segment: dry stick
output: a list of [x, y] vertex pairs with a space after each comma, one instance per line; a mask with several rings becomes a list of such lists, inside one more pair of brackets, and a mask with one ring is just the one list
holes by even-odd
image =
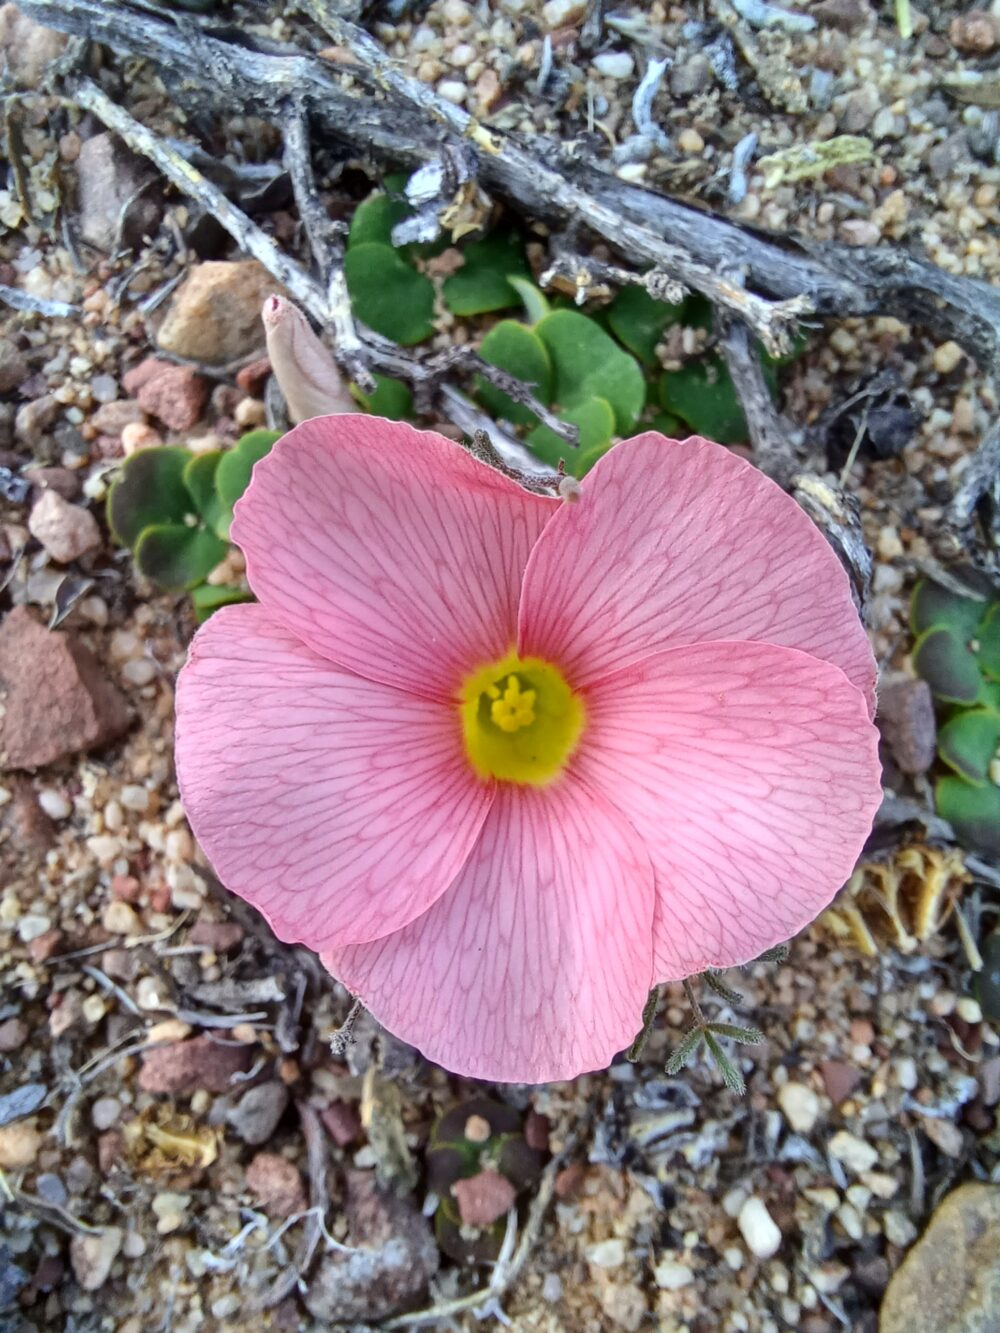
[[788, 485], [796, 468], [795, 450], [796, 436], [801, 440], [801, 434], [777, 409], [765, 379], [761, 362], [746, 325], [724, 316], [721, 341], [721, 349], [738, 397], [744, 410], [756, 461], [760, 469], [784, 486]]
[[305, 1225], [293, 1262], [279, 1274], [269, 1289], [260, 1299], [256, 1306], [260, 1311], [277, 1305], [289, 1295], [308, 1270], [325, 1228], [325, 1217], [331, 1202], [326, 1177], [328, 1161], [326, 1141], [317, 1112], [305, 1102], [298, 1100], [297, 1105], [307, 1150], [307, 1166], [310, 1185], [310, 1207], [305, 1216]]

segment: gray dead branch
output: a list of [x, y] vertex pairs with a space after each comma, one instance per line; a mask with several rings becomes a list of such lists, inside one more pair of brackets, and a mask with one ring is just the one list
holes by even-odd
[[[596, 235], [634, 270], [652, 271], [665, 291], [685, 287], [704, 293], [726, 324], [724, 350], [742, 396], [758, 461], [787, 485], [795, 470], [795, 443], [772, 407], [761, 399], [745, 351], [745, 330], [773, 352], [783, 349], [800, 318], [890, 315], [924, 326], [938, 339], [955, 339], [990, 376], [1000, 379], [1000, 294], [985, 284], [948, 274], [926, 260], [895, 247], [814, 246], [744, 227], [638, 186], [629, 186], [596, 165], [589, 145], [497, 133], [404, 74], [369, 35], [342, 18], [331, 0], [302, 0], [301, 7], [351, 63], [338, 65], [292, 45], [262, 42], [226, 25], [177, 13], [163, 16], [104, 0], [21, 0], [20, 8], [37, 22], [154, 62], [179, 105], [218, 116], [250, 110], [286, 129], [293, 157], [311, 129], [353, 154], [415, 168], [439, 157], [444, 143], [471, 155], [480, 184], [533, 218]], [[949, 511], [950, 526], [942, 533], [943, 553], [972, 548], [989, 574], [1000, 577], [996, 527], [1000, 427], [984, 440]], [[250, 234], [241, 240], [325, 326], [332, 323], [331, 305], [347, 308], [312, 275]], [[362, 334], [365, 365], [411, 379], [421, 359], [390, 352]], [[87, 93], [66, 74], [66, 92], [117, 129], [114, 103], [93, 83]], [[164, 156], [163, 144], [141, 128], [131, 139], [182, 190], [184, 171]], [[223, 196], [219, 218], [237, 238], [242, 223]], [[304, 217], [314, 247], [321, 244], [315, 217]], [[315, 256], [320, 271], [330, 257]]]

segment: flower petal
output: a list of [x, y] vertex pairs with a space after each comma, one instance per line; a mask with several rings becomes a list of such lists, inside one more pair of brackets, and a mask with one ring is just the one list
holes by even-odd
[[335, 950], [322, 959], [343, 984], [358, 995], [388, 1029], [452, 1072], [494, 1081], [539, 1082], [565, 1079], [605, 1066], [636, 1034], [650, 983], [653, 888], [649, 859], [631, 827], [608, 802], [567, 776], [548, 789], [501, 785], [476, 850], [448, 893], [408, 928], [374, 944]]
[[578, 687], [636, 662], [654, 652], [688, 643], [723, 640], [765, 641], [799, 649], [837, 665], [866, 695], [874, 713], [875, 662], [851, 597], [847, 575], [823, 536], [797, 504], [762, 473], [720, 446], [695, 436], [680, 443], [651, 432], [620, 444], [603, 457], [582, 483], [582, 499], [557, 513], [533, 550], [525, 575], [519, 629], [519, 652], [555, 660]]
[[262, 912], [280, 937], [316, 948], [377, 938], [403, 926], [425, 911], [455, 878], [473, 848], [493, 798], [492, 787], [475, 779], [465, 760], [454, 709], [354, 676], [315, 654], [281, 626], [260, 605], [234, 605], [218, 611], [197, 634], [178, 682], [176, 758], [183, 805], [198, 839], [223, 883]]
[[854, 869], [881, 797], [876, 728], [868, 720], [864, 698], [839, 669], [800, 652], [767, 644], [719, 643], [678, 648], [656, 655], [601, 682], [587, 697], [589, 729], [576, 761], [584, 777], [614, 800], [643, 838], [653, 862], [657, 888], [655, 979], [675, 979], [709, 968], [741, 964], [798, 932], [822, 911]]
[[452, 700], [463, 675], [505, 654], [514, 646], [520, 583], [531, 547], [559, 502], [530, 494], [444, 437], [362, 414], [315, 418], [290, 431], [255, 468], [251, 485], [237, 506], [231, 534], [246, 556], [250, 586], [270, 614], [322, 656], [368, 678], [442, 700]]

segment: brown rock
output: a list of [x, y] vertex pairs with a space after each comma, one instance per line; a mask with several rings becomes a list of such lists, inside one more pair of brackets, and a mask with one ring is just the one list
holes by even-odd
[[[29, 373], [26, 361], [15, 345], [8, 339], [0, 339], [0, 393], [8, 393], [18, 388]], [[2, 22], [2, 10], [0, 10], [0, 22]]]
[[303, 1298], [310, 1313], [320, 1322], [372, 1322], [420, 1299], [438, 1267], [439, 1255], [428, 1220], [410, 1203], [377, 1184], [373, 1171], [348, 1171], [346, 1210], [350, 1228], [347, 1240], [355, 1249], [349, 1253], [337, 1252], [326, 1256], [313, 1274]]
[[809, 10], [810, 16], [816, 19], [819, 24], [837, 29], [844, 32], [851, 33], [866, 25], [874, 16], [868, 0], [820, 0], [820, 3], [812, 5]]
[[60, 405], [53, 395], [45, 394], [21, 405], [16, 414], [14, 428], [15, 437], [22, 443], [30, 447], [36, 446], [56, 422], [61, 412]]
[[192, 927], [188, 934], [188, 943], [208, 949], [218, 953], [225, 953], [239, 946], [245, 935], [244, 928], [234, 922], [212, 922], [199, 920]]
[[[79, 224], [82, 240], [108, 254], [119, 245], [132, 246], [138, 244], [143, 236], [155, 230], [161, 211], [161, 201], [153, 183], [155, 175], [144, 161], [135, 155], [111, 133], [102, 132], [82, 142], [76, 166], [78, 184]], [[125, 209], [124, 225], [121, 219]]]
[[882, 736], [902, 772], [912, 775], [926, 773], [934, 761], [936, 752], [936, 726], [932, 693], [926, 681], [902, 676], [882, 684], [879, 692], [877, 722]]
[[462, 1222], [468, 1226], [483, 1227], [489, 1226], [506, 1214], [515, 1202], [516, 1193], [512, 1184], [495, 1170], [487, 1169], [472, 1177], [456, 1181], [450, 1189], [457, 1201]]
[[834, 1104], [838, 1105], [849, 1097], [861, 1082], [861, 1073], [853, 1066], [844, 1062], [832, 1060], [821, 1061], [819, 1067], [826, 1092]]
[[124, 399], [103, 404], [90, 416], [90, 424], [101, 433], [120, 438], [122, 431], [126, 425], [145, 422], [145, 415], [139, 403], [133, 399]]
[[8, 1054], [18, 1050], [22, 1047], [28, 1036], [28, 1027], [20, 1018], [15, 1017], [7, 1020], [0, 1025], [0, 1053]]
[[155, 371], [144, 379], [137, 391], [137, 400], [144, 411], [159, 419], [170, 429], [177, 431], [189, 430], [198, 422], [207, 400], [208, 386], [205, 380], [190, 368], [165, 362], [157, 362]]
[[158, 332], [157, 343], [162, 350], [209, 365], [224, 365], [250, 355], [264, 346], [264, 331], [261, 319], [261, 309], [266, 298], [274, 293], [275, 281], [255, 259], [234, 262], [206, 261], [195, 266], [175, 293], [165, 319]]
[[28, 88], [37, 88], [51, 62], [61, 54], [68, 40], [66, 35], [44, 27], [23, 15], [14, 4], [4, 4], [0, 9], [0, 72], [7, 72], [15, 83]]
[[28, 521], [28, 529], [56, 562], [66, 564], [100, 548], [102, 539], [96, 520], [86, 507], [69, 503], [57, 490], [45, 490], [33, 506]]
[[231, 1079], [234, 1074], [245, 1072], [250, 1067], [253, 1051], [249, 1045], [224, 1044], [202, 1035], [148, 1051], [143, 1055], [143, 1065], [139, 1075], [139, 1085], [144, 1091], [156, 1093], [175, 1093], [189, 1095], [199, 1090], [220, 1094], [231, 1090]]
[[110, 1274], [111, 1267], [121, 1248], [124, 1233], [117, 1227], [105, 1227], [87, 1234], [74, 1236], [70, 1243], [70, 1260], [76, 1280], [85, 1291], [94, 1291], [103, 1286]]
[[320, 1118], [336, 1144], [343, 1149], [356, 1142], [361, 1130], [360, 1117], [356, 1108], [340, 1100], [336, 1100], [320, 1113]]
[[261, 1152], [254, 1157], [246, 1170], [246, 1182], [248, 1191], [255, 1195], [265, 1209], [272, 1217], [283, 1218], [305, 1210], [307, 1203], [301, 1175], [297, 1168], [285, 1158], [275, 1153]]
[[271, 372], [271, 364], [269, 358], [263, 357], [240, 369], [236, 376], [237, 385], [247, 394], [254, 398], [262, 398], [267, 380]]
[[63, 941], [63, 932], [58, 929], [52, 929], [33, 939], [28, 946], [29, 955], [35, 963], [43, 963], [52, 957]]
[[997, 26], [990, 13], [983, 10], [972, 10], [953, 19], [949, 27], [949, 39], [958, 50], [973, 54], [986, 54], [996, 47], [998, 39]]
[[556, 1177], [554, 1186], [557, 1197], [561, 1199], [569, 1199], [575, 1196], [583, 1182], [586, 1170], [580, 1162], [573, 1162], [558, 1173]]
[[80, 492], [80, 475], [68, 468], [56, 466], [49, 467], [38, 466], [25, 469], [24, 479], [33, 485], [36, 501], [45, 490], [51, 490], [69, 501], [74, 500]]
[[89, 651], [68, 633], [45, 630], [26, 607], [17, 607], [8, 613], [0, 628], [0, 768], [37, 768], [79, 751], [87, 751], [109, 744], [123, 733], [130, 723], [126, 700], [106, 676]]
[[548, 1152], [549, 1146], [550, 1125], [547, 1117], [531, 1109], [526, 1117], [524, 1128], [524, 1139], [529, 1147], [541, 1152]]
[[911, 1249], [890, 1282], [880, 1312], [879, 1333], [995, 1333], [1000, 1326], [1000, 1185], [968, 1183], [951, 1192], [938, 1207], [920, 1241]]

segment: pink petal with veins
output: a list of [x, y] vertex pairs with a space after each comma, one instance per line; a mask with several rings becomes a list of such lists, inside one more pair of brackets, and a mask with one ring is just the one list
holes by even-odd
[[439, 701], [453, 700], [463, 675], [509, 652], [515, 640], [520, 583], [531, 548], [559, 502], [530, 494], [444, 437], [374, 417], [345, 415], [311, 419], [290, 431], [254, 469], [251, 485], [236, 507], [231, 536], [245, 553], [250, 587], [275, 620], [325, 658], [366, 677]]
[[818, 529], [794, 501], [760, 472], [722, 447], [697, 437], [679, 443], [649, 432], [612, 448], [582, 482], [582, 499], [557, 513], [536, 545], [526, 570], [520, 615], [520, 651], [559, 662], [575, 685], [585, 685], [661, 650], [691, 643], [724, 640], [769, 642], [801, 650], [839, 666], [874, 708], [875, 662], [852, 600], [846, 573]]
[[876, 728], [869, 721], [865, 699], [838, 668], [797, 651], [768, 644], [721, 642], [677, 648], [656, 655], [603, 680], [587, 694], [589, 727], [576, 762], [582, 775], [624, 811], [648, 848], [656, 876], [655, 977], [658, 981], [745, 962], [799, 932], [827, 906], [855, 866], [881, 798]]
[[278, 936], [316, 949], [378, 938], [401, 928], [428, 909], [459, 873], [477, 840], [493, 798], [493, 787], [474, 778], [465, 759], [454, 709], [347, 673], [304, 646], [260, 605], [236, 605], [219, 610], [196, 635], [177, 692], [177, 767], [184, 807], [198, 839], [223, 883], [265, 914]]
[[653, 910], [652, 874], [645, 848], [624, 817], [581, 782], [568, 775], [547, 789], [500, 787], [474, 853], [448, 892], [417, 921], [378, 943], [332, 950], [322, 960], [344, 985], [355, 992], [389, 1030], [453, 1072], [482, 1079], [523, 1082], [560, 1080], [606, 1066], [637, 1032], [651, 977]]

